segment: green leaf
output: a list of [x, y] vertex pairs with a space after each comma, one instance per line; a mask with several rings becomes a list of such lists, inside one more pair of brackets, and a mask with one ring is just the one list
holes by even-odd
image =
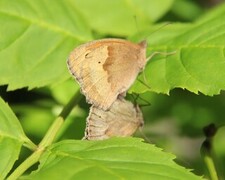
[[[111, 33], [120, 36], [130, 34], [137, 31], [134, 16], [137, 15], [138, 26], [147, 26], [150, 21], [154, 21], [158, 19], [167, 12], [173, 1], [174, 0], [161, 0], [156, 2], [144, 0], [140, 0], [120, 1], [122, 0], [108, 1], [101, 0], [93, 1], [76, 1], [70, 0], [62, 1], [40, 0], [36, 1], [22, 0], [11, 1], [5, 0], [0, 0], [0, 21], [1, 25], [0, 34], [0, 85], [8, 84], [8, 90], [12, 90], [24, 87], [34, 88], [43, 86], [62, 81], [69, 77], [69, 73], [66, 66], [66, 60], [72, 49], [82, 42], [86, 42], [93, 39], [91, 33], [92, 28], [97, 31], [107, 34]], [[154, 10], [156, 7], [157, 11]]]
[[[210, 95], [219, 94], [221, 90], [225, 90], [225, 60], [224, 56], [225, 38], [225, 25], [224, 21], [225, 15], [225, 4], [222, 7], [224, 13], [219, 13], [219, 16], [209, 17], [208, 22], [205, 17], [204, 20], [193, 24], [191, 28], [189, 27], [184, 31], [171, 39], [171, 35], [164, 36], [164, 40], [161, 40], [157, 43], [157, 37], [151, 37], [148, 42], [154, 41], [156, 43], [148, 49], [151, 53], [158, 51], [169, 53], [176, 51], [173, 55], [164, 56], [162, 55], [155, 56], [147, 65], [144, 73], [147, 79], [147, 83], [150, 87], [151, 91], [168, 94], [171, 89], [179, 87], [179, 88], [186, 89], [197, 94], [200, 92], [206, 95]], [[148, 89], [138, 82], [136, 83], [131, 91], [142, 92]], [[171, 25], [168, 31], [174, 30], [177, 33], [176, 26]], [[217, 9], [214, 13], [217, 14], [217, 11], [222, 11]]]
[[[107, 34], [105, 35], [111, 34], [117, 36], [124, 36], [131, 35], [137, 32], [137, 28], [138, 29], [149, 26], [149, 22], [155, 22], [160, 18], [168, 11], [172, 4], [173, 4], [174, 0], [160, 0], [156, 1], [142, 0], [128, 0], [130, 1], [122, 0], [115, 0], [111, 1], [99, 0], [77, 0], [75, 5], [78, 5], [80, 11], [84, 16], [89, 25], [96, 31], [102, 34]], [[136, 26], [134, 17], [138, 18], [137, 19], [137, 26]]]
[[26, 137], [18, 120], [7, 104], [3, 101], [1, 97], [0, 98], [0, 157], [1, 161], [0, 166], [0, 179], [4, 179], [9, 171], [10, 171], [14, 163], [17, 159], [19, 155], [22, 144], [29, 141], [27, 137]]
[[[8, 90], [11, 90], [24, 87], [34, 88], [64, 81], [70, 76], [66, 66], [66, 60], [69, 53], [77, 45], [92, 39], [91, 29], [100, 34], [96, 34], [99, 36], [112, 34], [122, 36], [134, 33], [134, 31], [131, 27], [132, 22], [128, 17], [133, 18], [133, 14], [137, 16], [137, 23], [140, 22], [141, 29], [145, 28], [148, 23], [156, 21], [166, 13], [171, 6], [173, 0], [161, 0], [156, 2], [144, 0], [117, 1], [107, 2], [102, 0], [97, 3], [93, 0], [85, 1], [56, 1], [44, 0], [36, 1], [20, 0], [14, 1], [2, 0], [0, 3], [0, 21], [1, 25], [0, 34], [1, 39], [0, 46], [0, 85], [8, 84]], [[200, 19], [196, 23], [187, 25], [187, 29], [180, 31], [176, 29], [176, 24], [166, 28], [148, 39], [149, 45], [148, 54], [156, 51], [171, 52], [176, 51], [176, 54], [165, 57], [163, 56], [158, 56], [154, 58], [147, 64], [145, 72], [151, 91], [168, 94], [171, 89], [179, 87], [195, 93], [201, 92], [207, 95], [219, 94], [221, 90], [225, 89], [224, 72], [224, 37], [225, 27], [224, 23], [225, 13], [225, 5], [221, 6]], [[131, 90], [139, 93], [148, 90], [144, 86], [137, 82]], [[170, 32], [173, 34], [165, 33], [162, 37], [161, 32]]]
[[[190, 20], [188, 21], [196, 19], [196, 17], [197, 17], [203, 13], [203, 7], [202, 7], [198, 4], [199, 3], [195, 1], [183, 0], [176, 0], [173, 4], [173, 8], [172, 6], [171, 11], [179, 17], [185, 20]], [[191, 11], [192, 13], [189, 12]]]
[[8, 105], [4, 102], [2, 98], [0, 96], [0, 124], [1, 124], [0, 128], [0, 132], [1, 136], [5, 136], [10, 138], [17, 139], [21, 141], [25, 141], [27, 138], [23, 131], [23, 130], [17, 118]]
[[0, 68], [0, 85], [9, 83], [8, 90], [11, 90], [28, 86], [30, 89], [36, 87], [44, 86], [54, 82], [59, 82], [64, 80], [70, 76], [66, 66], [66, 61], [70, 51], [80, 42], [92, 39], [90, 29], [84, 22], [81, 16], [77, 12], [75, 4], [73, 1], [60, 1], [40, 0], [36, 1], [22, 0], [11, 1], [5, 0], [0, 0], [0, 21], [1, 25], [0, 32]]
[[0, 167], [0, 179], [4, 179], [7, 175], [13, 166], [13, 165], [17, 159], [18, 159], [21, 147], [23, 143], [17, 139], [0, 135], [0, 156], [1, 160]]
[[79, 141], [69, 140], [58, 143], [49, 148], [42, 156], [38, 170], [30, 175], [22, 177], [21, 179], [64, 179], [193, 179], [201, 179], [201, 178], [193, 174], [188, 170], [176, 164], [173, 160], [174, 156], [168, 153], [162, 152], [161, 149], [157, 148], [153, 145], [141, 142], [141, 139], [131, 138], [113, 138], [102, 141]]

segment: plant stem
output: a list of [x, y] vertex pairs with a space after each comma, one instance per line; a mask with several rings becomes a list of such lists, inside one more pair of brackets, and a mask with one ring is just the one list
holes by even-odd
[[204, 156], [204, 160], [209, 172], [211, 179], [212, 180], [218, 180], [218, 178], [214, 162], [212, 156], [210, 156], [210, 155], [206, 153]]
[[70, 100], [67, 104], [63, 109], [59, 115], [60, 116], [64, 119], [66, 119], [66, 118], [75, 106], [78, 104], [82, 97], [79, 91], [70, 99]]
[[59, 116], [53, 123], [49, 129], [48, 130], [46, 134], [42, 140], [39, 145], [39, 148], [45, 149], [47, 146], [51, 145], [52, 141], [53, 142], [55, 137], [57, 133], [61, 127], [64, 121], [64, 119], [63, 118]]
[[37, 145], [33, 143], [30, 139], [27, 139], [25, 140], [23, 145], [29, 149], [33, 151], [35, 151], [37, 149]]
[[6, 179], [8, 180], [15, 180], [19, 178], [26, 170], [37, 162], [38, 162], [40, 157], [43, 152], [44, 151], [40, 150], [37, 149], [34, 153], [27, 158], [24, 162], [19, 165], [21, 166], [18, 166], [14, 172]]
[[217, 172], [215, 166], [215, 164], [213, 160], [213, 152], [212, 154], [213, 148], [213, 137], [214, 137], [216, 133], [218, 128], [215, 126], [216, 125], [212, 123], [202, 129], [206, 137], [205, 141], [202, 144], [201, 149], [201, 153], [203, 157], [203, 159], [209, 172], [209, 174], [211, 178], [211, 180], [218, 180], [218, 177]]
[[80, 92], [77, 92], [65, 106], [57, 118], [56, 118], [44, 137], [32, 155], [31, 155], [15, 169], [15, 170], [8, 178], [9, 180], [13, 180], [18, 178], [29, 168], [33, 165], [38, 162], [41, 156], [47, 147], [53, 143], [58, 132], [62, 126], [66, 118], [72, 110], [75, 105], [77, 105], [81, 98]]

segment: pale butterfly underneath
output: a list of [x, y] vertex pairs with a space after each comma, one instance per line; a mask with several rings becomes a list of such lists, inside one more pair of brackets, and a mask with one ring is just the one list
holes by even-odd
[[130, 102], [123, 99], [117, 99], [108, 111], [105, 111], [96, 107], [92, 105], [90, 109], [89, 115], [87, 119], [85, 133], [85, 137], [82, 139], [93, 140], [100, 140], [107, 139], [114, 136], [123, 137], [130, 136], [134, 134], [136, 130], [144, 124], [143, 117], [142, 113], [139, 107], [140, 106], [135, 105]]

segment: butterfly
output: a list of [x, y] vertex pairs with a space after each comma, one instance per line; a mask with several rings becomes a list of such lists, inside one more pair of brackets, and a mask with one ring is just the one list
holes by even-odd
[[110, 109], [107, 111], [105, 111], [96, 107], [92, 105], [90, 109], [89, 115], [87, 119], [87, 122], [85, 132], [85, 137], [82, 139], [93, 140], [100, 140], [107, 139], [114, 136], [119, 136], [121, 137], [130, 136], [140, 127], [144, 125], [143, 117], [142, 113], [139, 107], [140, 106], [135, 105], [130, 102], [123, 99], [117, 99], [112, 105]]
[[93, 105], [98, 108], [105, 110], [108, 110], [116, 99], [120, 96], [125, 96], [127, 91], [135, 80], [138, 74], [142, 71], [145, 66], [146, 62], [146, 52], [147, 42], [143, 41], [137, 44], [121, 39], [116, 39], [111, 38], [107, 39], [97, 40], [81, 45], [73, 50], [69, 56], [67, 63], [69, 70], [81, 86], [81, 91], [86, 97], [87, 102]]

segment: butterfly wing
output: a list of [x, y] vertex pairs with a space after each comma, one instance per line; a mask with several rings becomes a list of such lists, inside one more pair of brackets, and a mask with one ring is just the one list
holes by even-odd
[[109, 109], [112, 104], [117, 98], [119, 94], [126, 92], [133, 82], [140, 71], [144, 67], [145, 61], [145, 54], [146, 44], [143, 45], [131, 43], [127, 41], [118, 39], [106, 39], [90, 42], [92, 43], [85, 44], [75, 49], [70, 55], [68, 62], [68, 66], [71, 72], [75, 77], [79, 83], [81, 87], [82, 92], [86, 97], [88, 103], [92, 104], [97, 107], [101, 108], [105, 110]]
[[143, 120], [141, 111], [135, 107], [134, 106], [133, 104], [128, 101], [122, 100], [117, 99], [113, 104], [109, 110], [110, 111], [105, 111], [101, 109], [92, 106], [90, 112], [90, 113], [87, 119], [87, 124], [85, 132], [85, 136], [84, 139], [93, 140], [100, 140], [115, 136], [130, 136], [136, 131], [139, 126], [143, 125]]

